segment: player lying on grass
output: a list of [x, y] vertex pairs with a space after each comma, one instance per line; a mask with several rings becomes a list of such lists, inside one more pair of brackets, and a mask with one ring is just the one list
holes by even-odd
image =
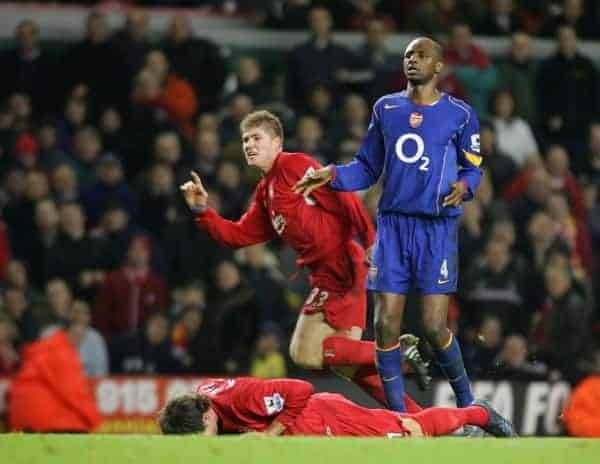
[[[352, 193], [335, 192], [329, 189], [318, 189], [310, 197], [295, 193], [291, 188], [308, 172], [321, 166], [307, 154], [283, 152], [283, 130], [280, 120], [268, 111], [257, 111], [245, 116], [240, 125], [243, 151], [248, 165], [258, 168], [265, 174], [255, 189], [253, 200], [244, 215], [236, 222], [225, 219], [208, 206], [208, 194], [199, 176], [192, 171], [191, 179], [180, 187], [186, 202], [194, 215], [198, 226], [206, 231], [214, 240], [228, 247], [239, 248], [267, 241], [279, 237], [298, 253], [297, 265], [308, 268], [311, 291], [303, 305], [290, 344], [290, 356], [295, 363], [305, 368], [314, 369], [330, 368], [353, 381], [382, 404], [386, 404], [385, 394], [375, 366], [375, 342], [361, 340], [366, 321], [366, 294], [365, 285], [367, 269], [365, 248], [372, 245], [375, 233], [370, 217], [357, 196]], [[422, 388], [428, 383], [427, 369], [420, 358], [417, 348], [402, 347], [407, 360], [416, 371]], [[409, 404], [408, 412], [418, 410]]]
[[500, 437], [517, 437], [511, 423], [500, 415], [486, 401], [476, 401], [470, 406], [462, 408], [428, 408], [414, 414], [362, 407], [338, 394], [326, 393], [315, 394], [312, 384], [301, 380], [287, 379], [268, 380], [252, 378], [207, 379], [198, 386], [195, 393], [182, 395], [169, 400], [160, 413], [158, 421], [163, 434], [186, 434], [199, 433], [209, 436], [231, 433], [253, 433], [268, 436], [287, 435], [344, 436], [417, 437], [446, 435], [467, 424], [479, 426], [492, 435]]

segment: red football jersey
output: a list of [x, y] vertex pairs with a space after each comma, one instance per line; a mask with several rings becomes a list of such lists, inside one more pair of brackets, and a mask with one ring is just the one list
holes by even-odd
[[305, 381], [289, 379], [268, 380], [252, 378], [237, 378], [233, 379], [207, 379], [198, 386], [197, 392], [210, 397], [212, 406], [220, 420], [220, 433], [240, 433], [265, 430], [275, 419], [286, 427], [283, 435], [378, 436], [404, 435], [405, 430], [401, 423], [401, 416], [392, 411], [381, 409], [370, 409], [358, 405], [338, 394], [327, 393], [313, 394], [313, 386]]
[[[357, 236], [366, 248], [374, 242], [375, 232], [371, 219], [360, 200], [355, 194], [346, 192], [336, 192], [326, 187], [317, 189], [307, 198], [292, 191], [293, 187], [304, 175], [308, 170], [321, 168], [320, 164], [304, 153], [288, 153], [282, 152], [277, 157], [272, 168], [268, 171], [256, 187], [253, 200], [247, 212], [236, 222], [226, 220], [209, 208], [197, 216], [196, 220], [199, 226], [207, 230], [213, 239], [227, 246], [236, 248], [267, 241], [279, 236], [298, 253], [297, 265], [313, 268], [327, 261], [338, 262], [341, 254], [348, 255], [348, 242]], [[337, 282], [333, 279], [325, 285], [332, 290], [346, 291], [352, 286], [352, 282]]]
[[220, 419], [220, 433], [241, 433], [251, 431], [264, 431], [275, 418], [288, 428], [302, 412], [314, 390], [312, 385], [305, 381], [289, 379], [280, 379], [268, 380], [252, 378], [216, 378], [204, 380], [197, 388], [198, 393], [209, 396], [211, 400], [211, 405]]

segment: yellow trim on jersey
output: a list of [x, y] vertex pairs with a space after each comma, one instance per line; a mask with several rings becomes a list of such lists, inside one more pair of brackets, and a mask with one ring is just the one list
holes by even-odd
[[479, 155], [474, 154], [463, 150], [465, 156], [468, 161], [475, 166], [478, 167], [481, 165], [482, 161], [482, 157]]

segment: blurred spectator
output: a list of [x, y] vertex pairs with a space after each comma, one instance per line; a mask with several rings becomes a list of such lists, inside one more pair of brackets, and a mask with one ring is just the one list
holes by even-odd
[[78, 347], [78, 351], [86, 376], [105, 376], [109, 374], [109, 362], [107, 346], [105, 341], [101, 334], [94, 328], [90, 326], [91, 318], [91, 313], [89, 305], [84, 300], [73, 300], [70, 310], [72, 323], [81, 325], [83, 332], [82, 338]]
[[57, 277], [65, 279], [71, 288], [78, 289], [84, 273], [95, 269], [98, 264], [99, 256], [99, 243], [86, 233], [85, 224], [85, 217], [81, 207], [78, 203], [65, 203], [59, 209], [61, 231], [58, 239], [47, 251], [47, 258], [44, 271], [46, 278]]
[[165, 314], [159, 313], [152, 313], [140, 329], [132, 333], [115, 338], [109, 342], [110, 364], [110, 370], [112, 374], [146, 374], [171, 374], [184, 372], [185, 368], [174, 355], [174, 349], [169, 337], [169, 322]]
[[297, 152], [309, 153], [321, 163], [325, 165], [335, 160], [334, 152], [324, 136], [324, 129], [318, 118], [313, 116], [303, 116], [298, 119], [295, 134], [295, 138], [289, 144], [290, 148]]
[[324, 131], [329, 132], [332, 128], [338, 119], [335, 97], [327, 86], [320, 84], [318, 84], [309, 90], [306, 103], [306, 109], [303, 115], [318, 118], [320, 124]]
[[58, 204], [62, 204], [70, 202], [75, 202], [79, 201], [80, 194], [79, 189], [79, 183], [76, 171], [70, 163], [61, 163], [55, 167], [51, 173], [52, 193], [53, 198]]
[[38, 322], [34, 317], [33, 313], [25, 294], [24, 290], [16, 287], [6, 287], [3, 292], [3, 296], [4, 310], [11, 319], [17, 328], [18, 340], [21, 343], [33, 341], [38, 337], [39, 331], [39, 326]]
[[135, 103], [162, 110], [166, 113], [167, 120], [187, 137], [191, 137], [193, 129], [192, 120], [198, 108], [198, 104], [195, 91], [188, 81], [170, 72], [170, 65], [165, 54], [157, 48], [148, 52], [145, 58], [145, 64], [141, 71], [137, 74], [133, 91], [132, 98]]
[[227, 95], [244, 94], [250, 97], [256, 105], [263, 105], [274, 100], [272, 93], [272, 86], [265, 81], [262, 68], [260, 63], [254, 56], [244, 55], [238, 59], [235, 73], [231, 78]]
[[[366, 96], [369, 105], [372, 105], [377, 99], [391, 90], [394, 76], [402, 67], [402, 54], [394, 53], [386, 46], [387, 31], [386, 24], [383, 20], [376, 18], [370, 20], [366, 26], [364, 42], [357, 52], [358, 64], [365, 68], [363, 76], [354, 76], [354, 81], [362, 83], [360, 90], [362, 94]], [[358, 81], [357, 77], [362, 77]]]
[[255, 292], [255, 298], [261, 310], [260, 319], [262, 323], [269, 322], [277, 324], [281, 327], [285, 327], [288, 321], [290, 310], [284, 296], [284, 291], [286, 284], [284, 277], [279, 268], [279, 263], [277, 258], [273, 253], [269, 252], [264, 244], [259, 244], [247, 247], [240, 251], [240, 255], [242, 256], [243, 270], [250, 286]]
[[[223, 118], [220, 129], [221, 138], [224, 144], [232, 142], [239, 146], [239, 126], [243, 118], [254, 109], [254, 103], [248, 95], [242, 94], [237, 94], [230, 97], [228, 105], [225, 109]], [[208, 130], [204, 130], [205, 132], [211, 132]]]
[[522, 238], [526, 235], [526, 225], [534, 213], [544, 207], [550, 190], [550, 179], [546, 170], [542, 167], [533, 168], [527, 180], [527, 184], [523, 193], [512, 199], [510, 204], [511, 214], [516, 225], [517, 223], [518, 236]]
[[2, 218], [0, 213], [0, 279], [4, 278], [7, 270], [7, 265], [9, 261], [11, 252], [8, 234], [8, 230], [7, 226], [5, 222]]
[[161, 163], [156, 163], [150, 169], [147, 175], [140, 194], [139, 211], [139, 221], [140, 226], [151, 233], [155, 237], [163, 239], [163, 234], [167, 226], [175, 221], [177, 214], [177, 203], [179, 198], [175, 183], [175, 178], [173, 170], [169, 164]]
[[65, 327], [69, 324], [72, 319], [71, 309], [73, 301], [73, 296], [70, 288], [64, 279], [55, 278], [47, 281], [45, 287], [45, 299], [49, 319], [48, 324], [41, 328], [41, 336], [45, 336], [53, 332], [58, 328]]
[[576, 269], [584, 269], [587, 275], [591, 277], [593, 270], [593, 256], [591, 246], [591, 240], [587, 226], [587, 223], [577, 218], [572, 212], [569, 207], [568, 201], [564, 195], [559, 193], [553, 193], [548, 198], [546, 204], [546, 210], [550, 216], [560, 226], [559, 233], [560, 237], [567, 243], [571, 253], [572, 266]]
[[73, 323], [67, 330], [59, 330], [52, 335], [29, 345], [24, 349], [22, 366], [12, 382], [8, 408], [9, 423], [12, 431], [47, 432], [73, 432], [80, 433], [91, 432], [100, 425], [101, 418], [96, 408], [96, 402], [85, 377], [83, 367], [76, 351], [84, 332], [83, 325]]
[[247, 371], [250, 355], [246, 347], [253, 346], [256, 340], [260, 310], [255, 294], [255, 290], [248, 285], [242, 278], [239, 268], [232, 261], [223, 261], [215, 268], [215, 280], [216, 292], [214, 302], [210, 308], [211, 316], [216, 322], [221, 348], [225, 362], [225, 370], [230, 373]]
[[523, 25], [515, 7], [515, 2], [512, 0], [492, 0], [491, 7], [486, 15], [476, 29], [479, 34], [497, 36], [504, 35], [508, 35], [522, 29]]
[[513, 94], [508, 90], [499, 90], [494, 94], [492, 112], [494, 117], [493, 120], [496, 136], [496, 142], [499, 150], [512, 159], [518, 168], [522, 168], [532, 158], [534, 159], [539, 156], [539, 149], [536, 141], [530, 126], [524, 119], [515, 115], [514, 111], [515, 107], [515, 102]]
[[[485, 245], [484, 253], [473, 262], [466, 272], [461, 293], [466, 304], [465, 323], [470, 324], [479, 324], [480, 318], [487, 314], [494, 314], [503, 321], [508, 331], [527, 331], [530, 316], [525, 307], [525, 292], [523, 286], [526, 269], [525, 262], [518, 256], [514, 256], [509, 243], [503, 237], [491, 237]], [[481, 308], [485, 308], [482, 312]]]
[[337, 118], [337, 123], [332, 129], [333, 134], [329, 136], [335, 145], [338, 150], [340, 143], [349, 139], [360, 143], [365, 135], [369, 121], [369, 109], [366, 102], [362, 96], [355, 94], [349, 94], [344, 99], [341, 117]]
[[242, 215], [245, 210], [246, 202], [250, 194], [250, 190], [247, 185], [243, 183], [241, 171], [239, 166], [229, 161], [225, 161], [218, 167], [217, 180], [219, 190], [223, 198], [223, 208], [222, 215], [227, 218], [236, 220]]
[[523, 335], [512, 334], [506, 337], [501, 351], [496, 361], [496, 378], [505, 380], [524, 381], [545, 380], [548, 374], [548, 367], [542, 362], [538, 361], [532, 362], [528, 360], [529, 355], [528, 351], [527, 342]]
[[535, 356], [546, 362], [550, 368], [558, 370], [568, 379], [573, 379], [576, 374], [574, 360], [579, 359], [584, 355], [589, 341], [587, 334], [587, 329], [589, 322], [589, 310], [583, 299], [573, 290], [572, 278], [568, 270], [557, 267], [549, 267], [545, 272], [545, 281], [548, 298], [545, 304], [535, 315], [532, 334], [536, 347]]
[[340, 70], [352, 68], [354, 59], [349, 50], [342, 46], [335, 44], [330, 37], [333, 24], [331, 13], [323, 7], [315, 7], [310, 10], [309, 25], [311, 32], [311, 37], [309, 41], [293, 49], [289, 55], [286, 70], [286, 95], [293, 108], [300, 109], [304, 107], [304, 103], [309, 91], [316, 84], [322, 84], [330, 87], [335, 94], [337, 90], [337, 74]]
[[262, 326], [256, 344], [255, 351], [251, 362], [250, 373], [251, 376], [261, 378], [279, 378], [286, 377], [287, 373], [287, 369], [285, 359], [281, 351], [281, 333], [279, 327], [272, 323], [267, 323]]
[[0, 66], [3, 70], [0, 79], [0, 99], [4, 100], [9, 95], [14, 92], [18, 92], [28, 95], [31, 99], [36, 113], [44, 115], [55, 107], [58, 94], [55, 90], [55, 63], [48, 53], [41, 48], [39, 42], [39, 25], [31, 19], [25, 19], [19, 22], [15, 30], [16, 47], [7, 50], [0, 54]]
[[89, 118], [87, 101], [84, 98], [76, 96], [69, 96], [64, 104], [63, 113], [57, 122], [56, 126], [57, 134], [58, 147], [68, 153], [71, 153], [76, 150], [74, 138], [77, 132], [85, 126]]
[[600, 186], [600, 122], [593, 122], [589, 127], [586, 155], [584, 156], [578, 155], [573, 158], [573, 168], [576, 173], [590, 182]]
[[167, 164], [174, 168], [179, 165], [183, 158], [183, 151], [181, 141], [177, 132], [171, 131], [157, 133], [154, 140], [153, 152], [154, 160], [158, 162]]
[[569, 26], [560, 26], [557, 32], [557, 50], [554, 55], [546, 59], [540, 64], [536, 86], [539, 120], [548, 136], [579, 147], [577, 138], [584, 136], [589, 124], [598, 112], [598, 103], [599, 97], [597, 72], [591, 60], [577, 51], [577, 36], [575, 30]]
[[569, 155], [564, 147], [559, 145], [550, 145], [546, 152], [546, 165], [550, 178], [550, 186], [553, 191], [562, 192], [566, 194], [569, 201], [569, 205], [578, 221], [587, 223], [587, 215], [585, 206], [583, 189], [573, 174], [570, 169], [570, 164]]
[[414, 10], [413, 16], [409, 23], [409, 29], [417, 31], [429, 36], [437, 37], [441, 35], [448, 35], [455, 24], [460, 23], [464, 23], [467, 19], [458, 7], [456, 0], [426, 0], [419, 3]]
[[456, 23], [452, 28], [448, 43], [444, 51], [444, 62], [458, 78], [467, 90], [469, 103], [474, 107], [480, 119], [487, 115], [487, 104], [489, 95], [496, 85], [497, 81], [497, 72], [486, 53], [477, 45], [473, 39], [470, 26], [464, 23]]
[[26, 257], [26, 261], [28, 266], [31, 271], [31, 281], [38, 287], [42, 287], [45, 277], [46, 263], [49, 251], [58, 241], [60, 231], [59, 227], [60, 221], [60, 217], [55, 202], [49, 198], [38, 202], [35, 208], [35, 233], [30, 243], [30, 247]]
[[199, 110], [203, 112], [217, 110], [219, 104], [225, 78], [225, 63], [219, 47], [208, 39], [195, 38], [189, 19], [183, 15], [173, 15], [164, 45], [164, 50], [175, 74], [189, 81], [193, 86], [198, 98]]
[[103, 142], [103, 146], [106, 151], [116, 153], [122, 156], [127, 154], [127, 146], [126, 135], [123, 126], [122, 116], [116, 107], [105, 107], [101, 113], [98, 123]]
[[96, 180], [92, 186], [83, 193], [81, 200], [85, 209], [88, 225], [94, 227], [98, 222], [107, 205], [112, 202], [119, 203], [128, 213], [130, 217], [135, 218], [137, 215], [138, 199], [134, 191], [130, 188], [125, 179], [123, 167], [120, 159], [114, 153], [105, 153], [98, 160], [96, 164]]
[[211, 131], [198, 131], [194, 136], [191, 159], [180, 168], [177, 174], [178, 183], [181, 184], [183, 179], [187, 179], [191, 170], [195, 171], [206, 181], [204, 185], [210, 188], [217, 186], [217, 176], [218, 168], [221, 162], [222, 152], [221, 138], [217, 132]]
[[17, 369], [20, 358], [18, 351], [16, 349], [16, 343], [18, 335], [17, 328], [10, 316], [9, 316], [0, 311], [0, 376], [13, 374]]
[[463, 213], [459, 220], [459, 232], [458, 236], [460, 248], [462, 251], [459, 257], [459, 269], [464, 269], [472, 257], [478, 254], [483, 247], [484, 241], [484, 214], [482, 206], [478, 200], [465, 203], [463, 209]]
[[34, 219], [35, 211], [35, 204], [48, 196], [49, 192], [48, 180], [45, 174], [40, 171], [33, 170], [26, 173], [23, 179], [23, 189], [21, 197], [12, 199], [4, 208], [3, 215], [9, 228], [9, 238], [13, 255], [18, 258], [26, 258], [31, 243], [35, 234], [35, 223]]
[[495, 191], [500, 193], [509, 183], [515, 175], [517, 171], [517, 166], [514, 160], [500, 150], [497, 142], [498, 138], [493, 125], [483, 122], [480, 127], [480, 142], [481, 152], [486, 158], [487, 174], [488, 172]]
[[102, 152], [103, 147], [99, 132], [94, 126], [85, 126], [77, 130], [74, 140], [72, 164], [75, 170], [81, 191], [85, 191], [93, 186], [96, 179], [96, 164]]
[[124, 110], [130, 91], [130, 87], [134, 76], [142, 66], [147, 54], [150, 49], [150, 42], [148, 36], [148, 15], [141, 9], [131, 9], [127, 11], [124, 27], [111, 37], [111, 44], [116, 50], [119, 56], [118, 62], [119, 64], [119, 85], [115, 87], [113, 91], [118, 97], [118, 101], [122, 102], [119, 109]]
[[23, 291], [28, 302], [29, 301], [34, 301], [40, 298], [35, 288], [31, 288], [30, 284], [28, 270], [23, 261], [13, 259], [8, 262], [6, 272], [6, 276], [2, 283], [2, 287], [14, 287]]
[[484, 317], [480, 324], [474, 341], [470, 344], [466, 344], [464, 350], [467, 361], [469, 373], [472, 377], [484, 378], [489, 377], [495, 373], [496, 367], [496, 359], [501, 349], [503, 337], [503, 328], [501, 319], [495, 316], [489, 315]]
[[596, 17], [597, 11], [585, 11], [585, 2], [582, 0], [563, 0], [560, 13], [549, 17], [543, 25], [539, 33], [542, 37], [554, 37], [562, 25], [567, 25], [573, 28], [579, 37], [586, 38], [600, 37], [599, 25], [596, 21]]
[[514, 98], [514, 111], [515, 115], [520, 117], [532, 125], [536, 122], [536, 94], [535, 90], [537, 69], [537, 65], [531, 53], [531, 39], [529, 35], [523, 32], [517, 32], [512, 35], [509, 55], [498, 61], [498, 83], [499, 87], [510, 91]]
[[39, 142], [39, 167], [45, 171], [50, 172], [58, 166], [65, 163], [69, 163], [70, 159], [64, 151], [58, 147], [57, 131], [56, 126], [54, 121], [50, 119], [46, 119], [39, 124], [37, 135], [37, 139]]
[[98, 328], [103, 335], [109, 339], [114, 336], [124, 334], [131, 334], [141, 327], [152, 312], [157, 310], [162, 311], [166, 310], [168, 306], [168, 293], [166, 284], [162, 277], [154, 273], [150, 266], [152, 255], [152, 244], [148, 237], [141, 235], [136, 235], [131, 241], [122, 267], [107, 274], [104, 282], [100, 288], [95, 302], [94, 317], [94, 327]]
[[127, 93], [117, 91], [124, 87], [120, 57], [117, 49], [110, 40], [110, 28], [105, 14], [99, 11], [91, 11], [86, 20], [85, 35], [82, 40], [67, 48], [61, 60], [65, 68], [60, 74], [66, 77], [66, 82], [61, 82], [65, 87], [66, 93], [77, 87], [83, 92], [90, 103], [92, 116], [97, 117], [100, 113], [101, 109], [108, 105], [118, 105], [123, 106], [125, 102], [124, 97]]

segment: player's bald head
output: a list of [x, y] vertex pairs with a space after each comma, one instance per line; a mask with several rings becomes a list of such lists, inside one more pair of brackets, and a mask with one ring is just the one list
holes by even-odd
[[407, 47], [406, 50], [419, 48], [423, 48], [427, 50], [432, 52], [436, 60], [440, 62], [443, 61], [443, 50], [440, 44], [434, 40], [428, 37], [418, 37], [410, 42]]

